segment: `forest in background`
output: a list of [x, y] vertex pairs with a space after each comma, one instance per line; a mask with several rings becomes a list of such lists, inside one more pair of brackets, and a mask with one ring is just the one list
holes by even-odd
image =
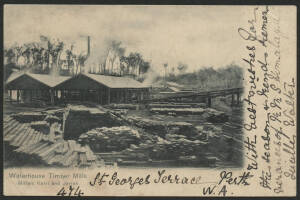
[[180, 62], [175, 66], [171, 67], [166, 63], [162, 65], [164, 72], [162, 76], [151, 72], [155, 71], [149, 62], [145, 60], [140, 52], [131, 52], [125, 56], [126, 49], [120, 41], [112, 40], [108, 41], [107, 45], [101, 49], [104, 53], [94, 52], [90, 52], [90, 37], [87, 35], [87, 40], [86, 51], [78, 52], [73, 44], [68, 46], [65, 42], [44, 36], [40, 36], [40, 41], [28, 43], [20, 45], [14, 45], [8, 48], [4, 48], [4, 80], [6, 80], [13, 71], [25, 71], [29, 70], [33, 73], [42, 74], [48, 74], [53, 73], [59, 75], [75, 75], [82, 72], [97, 74], [119, 76], [130, 76], [140, 81], [150, 84], [164, 81], [175, 82], [187, 88], [199, 90], [205, 90], [241, 87], [243, 87], [243, 69], [236, 64], [232, 64], [216, 69], [212, 67], [199, 67], [199, 69], [192, 72], [187, 64]]
[[150, 63], [144, 60], [143, 56], [138, 52], [130, 52], [127, 57], [125, 54], [126, 48], [122, 46], [122, 42], [113, 40], [106, 42], [108, 43], [103, 49], [104, 59], [90, 51], [90, 37], [86, 36], [87, 40], [86, 51], [76, 51], [76, 45], [67, 45], [65, 42], [58, 39], [45, 36], [40, 36], [40, 41], [27, 43], [20, 45], [16, 44], [10, 47], [4, 48], [4, 80], [6, 80], [13, 71], [28, 71], [39, 74], [48, 74], [53, 73], [57, 75], [69, 76], [73, 76], [84, 71], [88, 73], [107, 75], [120, 76], [129, 75], [135, 78], [147, 72], [150, 67]]
[[165, 80], [171, 82], [175, 82], [186, 87], [187, 88], [199, 90], [204, 90], [221, 89], [230, 88], [243, 87], [243, 69], [239, 66], [235, 64], [230, 64], [224, 67], [216, 69], [212, 67], [202, 67], [192, 72], [186, 72], [188, 69], [188, 65], [180, 63], [179, 62], [177, 68], [171, 68], [170, 72], [166, 73], [165, 77], [157, 77], [155, 81], [163, 81]]

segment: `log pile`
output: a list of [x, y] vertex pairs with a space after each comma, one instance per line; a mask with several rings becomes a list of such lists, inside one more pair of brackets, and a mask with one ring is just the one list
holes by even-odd
[[40, 121], [44, 120], [44, 119], [46, 116], [46, 114], [38, 112], [20, 112], [22, 113], [18, 113], [13, 115], [14, 119], [15, 119], [20, 122], [23, 123], [29, 123], [35, 121]]
[[153, 120], [145, 118], [129, 116], [127, 120], [128, 120], [128, 122], [152, 134], [161, 136], [163, 138], [167, 131], [167, 127], [165, 122]]
[[9, 116], [4, 118], [3, 122], [4, 138], [4, 143], [10, 145], [14, 147], [18, 147], [22, 145], [31, 144], [39, 142], [42, 138], [44, 134], [40, 132], [32, 128], [31, 129], [30, 123], [21, 123], [14, 118]]
[[62, 118], [60, 118], [54, 115], [49, 114], [49, 115], [46, 116], [44, 120], [45, 121], [50, 124], [57, 123], [61, 123], [62, 125], [63, 120], [62, 122]]
[[202, 115], [205, 111], [205, 109], [201, 108], [153, 108], [149, 111], [153, 113], [166, 114], [175, 113], [177, 115]]
[[[76, 105], [78, 106], [68, 106], [65, 110], [63, 116], [63, 129], [67, 137], [63, 138], [61, 110], [52, 112], [48, 111], [40, 113], [24, 113], [8, 116], [4, 118], [4, 142], [7, 149], [15, 154], [8, 158], [14, 158], [18, 163], [27, 162], [37, 163], [50, 166], [75, 167], [83, 167], [94, 166], [99, 161], [93, 152], [97, 152], [97, 155], [107, 163], [111, 161], [120, 163], [133, 162], [167, 162], [169, 161], [188, 164], [189, 163], [201, 164], [214, 162], [217, 157], [226, 160], [236, 151], [235, 138], [224, 136], [221, 124], [216, 125], [205, 122], [206, 126], [202, 124], [196, 127], [190, 123], [184, 122], [167, 122], [139, 117], [125, 116], [127, 111], [121, 110], [112, 110], [97, 108], [92, 108]], [[201, 113], [201, 116], [211, 122], [221, 122], [225, 121], [229, 118], [225, 113], [217, 111], [213, 109], [191, 108], [151, 108], [161, 110], [174, 111], [195, 112]]]
[[124, 109], [133, 110], [137, 110], [139, 109], [139, 105], [137, 104], [110, 104], [106, 106], [107, 108], [112, 109]]
[[129, 127], [125, 126], [118, 126], [120, 127], [116, 127], [106, 128], [108, 127], [97, 128], [89, 131], [81, 135], [78, 140], [81, 144], [89, 144], [91, 148], [94, 152], [103, 152], [120, 151], [127, 148], [132, 144], [138, 144], [140, 141], [140, 135], [138, 131]]
[[191, 103], [187, 104], [181, 103], [173, 103], [167, 102], [169, 103], [153, 103], [148, 105], [148, 108], [177, 108], [206, 108], [206, 104], [204, 103]]
[[96, 157], [91, 150], [88, 145], [82, 146], [74, 140], [67, 140], [60, 139], [52, 141], [49, 137], [43, 137], [43, 139], [39, 142], [29, 146], [22, 146], [14, 151], [22, 155], [22, 157], [31, 157], [31, 159], [35, 159], [38, 163], [44, 164], [50, 166], [73, 167], [89, 167], [95, 165], [96, 161]]
[[[82, 146], [74, 140], [70, 140], [66, 141], [62, 139], [60, 124], [56, 123], [52, 124], [49, 134], [45, 134], [32, 128], [30, 123], [24, 123], [20, 122], [13, 117], [15, 116], [6, 116], [3, 121], [4, 131], [4, 135], [5, 153], [7, 158], [13, 159], [21, 165], [25, 165], [27, 161], [28, 162], [42, 164], [51, 166], [76, 167], [85, 167], [94, 165], [96, 161], [96, 157], [91, 150], [87, 145]], [[18, 116], [17, 119], [21, 119]]]
[[53, 109], [45, 111], [42, 111], [43, 114], [55, 116], [61, 119], [63, 118], [64, 110], [64, 108], [61, 108], [57, 109]]
[[221, 136], [223, 134], [222, 127], [218, 126], [208, 123], [208, 124], [196, 126], [198, 133], [193, 139], [198, 139], [204, 141], [206, 141], [216, 136]]
[[207, 121], [213, 123], [224, 123], [228, 121], [229, 120], [229, 116], [225, 113], [221, 111], [217, 111], [217, 110], [211, 108], [207, 108], [205, 114], [204, 114]]
[[207, 121], [209, 122], [216, 123], [223, 123], [228, 121], [229, 120], [229, 116], [225, 113], [221, 111], [218, 111], [214, 109], [210, 108], [166, 108], [152, 108], [151, 107], [150, 112], [157, 114], [172, 115], [198, 115], [202, 117]]
[[138, 117], [131, 116], [126, 119], [128, 123], [136, 126], [152, 134], [157, 135], [163, 138], [165, 137], [165, 135], [169, 133], [178, 134], [189, 136], [193, 136], [194, 135], [198, 132], [194, 126], [190, 123], [184, 122], [166, 122], [150, 119]]
[[45, 121], [35, 121], [30, 123], [30, 127], [34, 129], [39, 132], [41, 132], [45, 134], [49, 134], [50, 130], [50, 124]]
[[187, 156], [194, 156], [198, 162], [206, 158], [204, 153], [208, 147], [208, 143], [203, 141], [197, 140], [188, 140], [185, 136], [181, 135], [171, 134], [167, 134], [165, 139], [157, 137], [157, 141], [152, 141], [148, 140], [143, 142], [138, 145], [132, 145], [128, 148], [122, 151], [122, 154], [127, 156], [127, 160], [174, 160]]

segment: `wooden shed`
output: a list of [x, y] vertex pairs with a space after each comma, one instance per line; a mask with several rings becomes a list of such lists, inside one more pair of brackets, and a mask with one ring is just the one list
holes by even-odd
[[149, 97], [149, 87], [144, 86], [143, 84], [131, 78], [127, 77], [108, 76], [104, 75], [90, 74], [79, 74], [55, 86], [55, 89], [61, 91], [62, 97], [66, 101], [89, 101], [101, 104], [120, 103], [124, 103], [137, 102], [144, 99]]
[[16, 72], [11, 75], [7, 80], [5, 84], [5, 89], [8, 93], [10, 100], [16, 99], [15, 100], [20, 103], [30, 103], [38, 101], [49, 102], [54, 103], [55, 99], [59, 99], [61, 95], [58, 91], [53, 88], [57, 85], [71, 77], [69, 76], [59, 76], [44, 74], [35, 74], [28, 72]]

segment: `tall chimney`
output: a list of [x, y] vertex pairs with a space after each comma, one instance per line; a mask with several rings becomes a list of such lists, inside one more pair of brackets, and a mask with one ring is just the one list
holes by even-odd
[[90, 36], [87, 36], [87, 57], [89, 57], [90, 53]]

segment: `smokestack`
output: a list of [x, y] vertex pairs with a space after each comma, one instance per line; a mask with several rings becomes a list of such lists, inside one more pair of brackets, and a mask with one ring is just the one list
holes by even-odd
[[89, 57], [90, 53], [90, 36], [87, 36], [87, 57]]

